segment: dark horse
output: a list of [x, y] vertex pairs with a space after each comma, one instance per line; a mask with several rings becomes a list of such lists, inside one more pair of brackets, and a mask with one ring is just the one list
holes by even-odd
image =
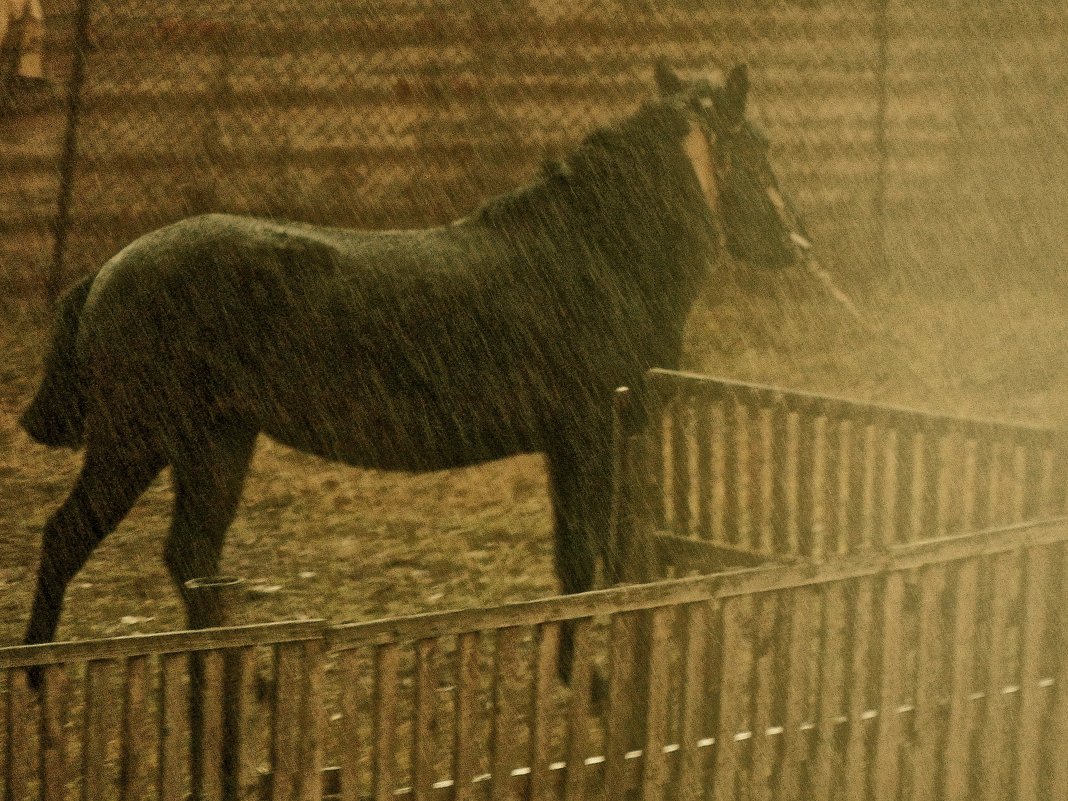
[[[424, 472], [469, 465], [521, 453], [546, 453], [555, 525], [555, 566], [566, 594], [590, 589], [596, 560], [606, 546], [610, 504], [611, 395], [620, 384], [641, 391], [648, 367], [677, 366], [687, 314], [723, 250], [752, 263], [778, 267], [793, 260], [792, 230], [766, 157], [768, 143], [746, 119], [747, 71], [736, 67], [722, 83], [684, 82], [665, 65], [657, 68], [661, 96], [615, 126], [597, 131], [532, 184], [491, 200], [474, 215], [444, 227], [404, 231], [356, 231], [222, 215], [189, 218], [139, 238], [64, 296], [41, 387], [20, 421], [31, 437], [49, 446], [85, 446], [84, 464], [70, 495], [46, 523], [27, 644], [53, 639], [66, 587], [98, 543], [113, 530], [164, 465], [172, 466], [176, 501], [164, 559], [186, 606], [190, 627], [215, 626], [219, 613], [186, 591], [186, 580], [216, 574], [225, 534], [235, 512], [258, 433], [293, 447], [359, 467]], [[561, 647], [566, 675], [570, 637]]]

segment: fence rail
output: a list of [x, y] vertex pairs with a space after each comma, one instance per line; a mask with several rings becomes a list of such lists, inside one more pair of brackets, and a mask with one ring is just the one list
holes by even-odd
[[[1068, 562], [1068, 518], [903, 545], [828, 561], [693, 577], [481, 610], [467, 610], [337, 626], [314, 621], [0, 649], [0, 753], [6, 801], [62, 798], [76, 786], [85, 799], [181, 798], [193, 788], [201, 798], [319, 799], [620, 798], [629, 788], [645, 799], [861, 798], [945, 798], [1065, 799], [1063, 753], [1068, 744], [1068, 615], [1064, 607]], [[577, 627], [571, 690], [556, 677], [558, 636], [566, 621]], [[590, 695], [598, 670], [606, 673], [604, 697]], [[189, 719], [191, 693], [199, 695], [198, 720]], [[39, 690], [30, 687], [35, 664], [43, 668]]]

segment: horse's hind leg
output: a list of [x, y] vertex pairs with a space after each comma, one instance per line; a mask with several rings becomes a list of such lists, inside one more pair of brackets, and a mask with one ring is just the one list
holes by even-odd
[[[594, 581], [596, 555], [602, 553], [610, 518], [611, 496], [611, 477], [606, 449], [590, 447], [580, 456], [566, 447], [548, 454], [548, 468], [554, 518], [554, 563], [563, 594], [581, 593], [591, 589]], [[574, 653], [574, 625], [567, 620], [562, 627], [558, 658], [560, 677], [569, 684]], [[600, 679], [594, 676], [594, 692], [599, 692]]]
[[55, 634], [66, 588], [98, 543], [114, 529], [162, 468], [164, 460], [155, 453], [113, 443], [89, 440], [80, 475], [67, 499], [45, 524], [33, 606], [25, 638], [26, 643], [31, 644], [51, 641]]
[[187, 443], [173, 459], [175, 498], [174, 516], [164, 555], [165, 562], [186, 608], [189, 628], [213, 627], [222, 624], [222, 610], [209, 598], [189, 590], [185, 583], [192, 579], [216, 575], [226, 531], [234, 517], [255, 443], [256, 431], [237, 426], [225, 426], [207, 430], [193, 442]]

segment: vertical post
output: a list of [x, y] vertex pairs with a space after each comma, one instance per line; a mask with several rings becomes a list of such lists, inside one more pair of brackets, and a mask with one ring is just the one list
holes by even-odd
[[[228, 801], [238, 798], [242, 789], [224, 777], [237, 765], [235, 750], [241, 740], [242, 732], [238, 730], [243, 716], [230, 693], [224, 692], [223, 698], [221, 747], [218, 766], [205, 765], [204, 748], [205, 711], [204, 706], [205, 654], [197, 652], [191, 655], [189, 666], [190, 676], [189, 692], [190, 728], [190, 766], [194, 801], [199, 801], [204, 795], [204, 788], [218, 785], [207, 776], [208, 770], [217, 770], [221, 776]], [[231, 602], [243, 583], [242, 579], [229, 576], [212, 576], [192, 579], [186, 582], [185, 587], [192, 594], [201, 596], [203, 605], [215, 608], [218, 613], [216, 618], [222, 626], [229, 623]], [[242, 668], [239, 654], [227, 654], [224, 661], [222, 676], [223, 691], [234, 688], [235, 680]]]
[[881, 267], [885, 267], [887, 257], [886, 234], [886, 207], [888, 155], [887, 127], [888, 87], [888, 59], [889, 29], [888, 10], [889, 0], [875, 0], [874, 16], [874, 33], [876, 41], [876, 112], [874, 124], [874, 134], [877, 164], [873, 201], [873, 213], [875, 226], [876, 246], [875, 251]]
[[633, 557], [634, 513], [635, 492], [633, 487], [628, 486], [629, 473], [626, 469], [630, 455], [626, 450], [633, 440], [628, 439], [625, 423], [631, 400], [631, 390], [625, 386], [616, 389], [613, 399], [612, 456], [611, 469], [612, 490], [608, 545], [603, 558], [603, 565], [607, 582], [613, 585], [621, 581], [626, 570], [625, 561]]
[[85, 64], [88, 47], [88, 27], [91, 0], [78, 0], [74, 26], [74, 37], [75, 47], [68, 90], [67, 122], [64, 137], [60, 168], [60, 182], [53, 236], [53, 257], [50, 271], [46, 278], [45, 291], [48, 304], [53, 307], [58, 299], [64, 278], [68, 228], [70, 224], [70, 208], [74, 176], [78, 154], [78, 137], [82, 94], [85, 78]]

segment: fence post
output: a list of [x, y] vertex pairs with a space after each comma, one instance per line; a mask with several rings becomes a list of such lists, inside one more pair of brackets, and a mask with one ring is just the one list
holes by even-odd
[[[190, 753], [190, 766], [192, 782], [192, 798], [196, 801], [213, 794], [208, 788], [219, 788], [225, 801], [235, 801], [241, 794], [240, 782], [236, 781], [237, 757], [236, 750], [243, 734], [239, 729], [242, 718], [235, 690], [240, 664], [240, 653], [226, 653], [223, 659], [221, 697], [221, 728], [218, 775], [209, 776], [210, 765], [205, 763], [204, 743], [207, 717], [204, 700], [205, 652], [197, 652], [190, 655], [189, 671]], [[212, 576], [192, 579], [184, 584], [190, 595], [199, 596], [203, 604], [216, 610], [212, 617], [220, 626], [231, 625], [231, 605], [243, 585], [243, 579], [230, 576]]]
[[60, 167], [60, 181], [53, 235], [53, 258], [45, 284], [46, 299], [51, 307], [56, 305], [63, 282], [68, 229], [70, 222], [70, 208], [74, 176], [78, 154], [78, 138], [82, 93], [85, 77], [85, 61], [89, 46], [88, 37], [88, 28], [91, 0], [79, 0], [76, 13], [74, 34], [75, 48], [68, 90], [67, 123], [64, 136]]

